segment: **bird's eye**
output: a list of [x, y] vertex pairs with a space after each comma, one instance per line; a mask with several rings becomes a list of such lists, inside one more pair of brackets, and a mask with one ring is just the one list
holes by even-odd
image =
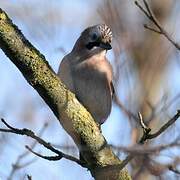
[[91, 39], [92, 37], [93, 42], [94, 41], [98, 39], [98, 37], [97, 33], [93, 33]]

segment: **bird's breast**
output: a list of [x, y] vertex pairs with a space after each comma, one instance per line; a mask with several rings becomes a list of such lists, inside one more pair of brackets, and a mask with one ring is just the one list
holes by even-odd
[[72, 74], [74, 83], [75, 93], [80, 102], [82, 103], [93, 116], [95, 120], [101, 124], [103, 120], [107, 118], [110, 113], [111, 109], [111, 101], [112, 97], [111, 96], [111, 92], [110, 88], [106, 69], [101, 67], [101, 69], [97, 62], [88, 62], [80, 64], [73, 69]]

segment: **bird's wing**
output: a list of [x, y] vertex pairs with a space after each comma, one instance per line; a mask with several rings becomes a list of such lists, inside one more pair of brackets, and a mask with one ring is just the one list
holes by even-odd
[[60, 64], [58, 71], [58, 75], [63, 83], [65, 84], [68, 89], [74, 93], [75, 93], [74, 91], [73, 78], [71, 74], [71, 67], [68, 55], [64, 57]]
[[[92, 61], [85, 60], [87, 61], [80, 65], [80, 67], [77, 66], [72, 73], [74, 84], [75, 93], [80, 102], [84, 105], [93, 116], [97, 122], [101, 124], [105, 121], [110, 113], [112, 104], [112, 99], [111, 86], [110, 82], [113, 82], [109, 79], [110, 77], [106, 71], [106, 69], [102, 69], [99, 67], [94, 68], [94, 64], [88, 63]], [[102, 61], [101, 66], [105, 68], [107, 66], [107, 62], [103, 62]]]

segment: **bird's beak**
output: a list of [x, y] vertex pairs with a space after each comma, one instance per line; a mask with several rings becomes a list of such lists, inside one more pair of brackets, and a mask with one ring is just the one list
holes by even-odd
[[101, 42], [100, 41], [99, 47], [103, 48], [104, 49], [108, 50], [112, 49], [112, 47], [110, 43], [106, 42], [107, 43]]
[[112, 47], [110, 43], [111, 42], [104, 42], [99, 40], [94, 42], [89, 42], [86, 46], [86, 48], [90, 50], [94, 47], [99, 47], [103, 49], [108, 50], [112, 49]]

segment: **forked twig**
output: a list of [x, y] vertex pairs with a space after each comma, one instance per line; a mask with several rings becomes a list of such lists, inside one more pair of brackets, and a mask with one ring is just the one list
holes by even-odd
[[152, 31], [164, 36], [179, 50], [180, 50], [180, 44], [175, 41], [162, 26], [157, 19], [154, 14], [150, 7], [150, 6], [146, 0], [143, 0], [144, 6], [146, 7], [144, 7], [137, 1], [135, 1], [135, 4], [145, 15], [152, 23], [154, 26], [155, 24], [156, 29], [146, 24], [144, 24], [144, 28], [145, 28]]
[[56, 156], [49, 157], [47, 158], [46, 156], [40, 155], [40, 154], [33, 151], [30, 147], [27, 146], [25, 147], [33, 153], [42, 158], [46, 159], [50, 160], [48, 159], [54, 160], [52, 159], [57, 160], [61, 160], [59, 159], [64, 158], [75, 162], [83, 167], [86, 167], [84, 163], [80, 160], [74, 157], [69, 155], [62, 152], [57, 149], [56, 149], [49, 143], [44, 140], [38, 136], [36, 136], [34, 132], [30, 130], [25, 128], [23, 129], [21, 129], [15, 128], [11, 126], [3, 119], [0, 120], [6, 125], [9, 129], [0, 129], [0, 131], [4, 132], [8, 132], [21, 135], [25, 135], [32, 138], [32, 139], [36, 140], [39, 144], [43, 145], [43, 146], [56, 154], [58, 155]]
[[[176, 120], [180, 117], [180, 110], [178, 110], [176, 114], [166, 123], [155, 133], [154, 134], [150, 134], [151, 130], [151, 129], [147, 127], [143, 121], [143, 117], [142, 117], [141, 113], [138, 113], [139, 120], [142, 128], [143, 128], [143, 135], [138, 144], [144, 144], [145, 141], [149, 139], [152, 139], [157, 137], [161, 134], [168, 128], [173, 124], [177, 121]], [[122, 170], [135, 156], [135, 155], [130, 153], [125, 159], [125, 160], [122, 161], [121, 164], [117, 165], [112, 165], [104, 167], [99, 169], [101, 171], [112, 170], [119, 169], [117, 170]]]

